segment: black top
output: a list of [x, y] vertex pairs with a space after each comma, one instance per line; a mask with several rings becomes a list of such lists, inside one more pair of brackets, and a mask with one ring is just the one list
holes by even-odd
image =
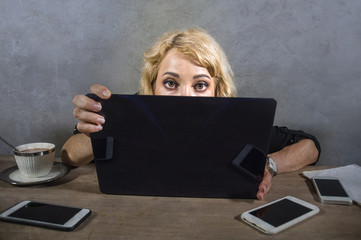
[[271, 153], [279, 151], [285, 147], [292, 144], [296, 143], [301, 140], [306, 139], [310, 139], [314, 141], [315, 145], [318, 150], [320, 157], [321, 149], [320, 145], [316, 137], [301, 130], [291, 130], [286, 127], [282, 127], [274, 126], [272, 130], [272, 134], [271, 141], [269, 148], [269, 153]]

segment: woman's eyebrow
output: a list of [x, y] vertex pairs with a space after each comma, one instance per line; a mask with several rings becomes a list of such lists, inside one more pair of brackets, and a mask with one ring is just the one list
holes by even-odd
[[210, 76], [209, 76], [205, 74], [201, 74], [193, 76], [193, 79], [197, 79], [200, 78], [205, 77], [209, 79], [211, 79]]
[[179, 74], [172, 72], [166, 72], [162, 75], [164, 76], [165, 75], [169, 75], [173, 76], [177, 78], [179, 78]]

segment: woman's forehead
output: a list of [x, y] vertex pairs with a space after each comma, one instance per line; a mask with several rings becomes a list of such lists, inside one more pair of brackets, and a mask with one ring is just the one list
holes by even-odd
[[208, 72], [207, 68], [201, 65], [197, 60], [192, 57], [185, 54], [174, 48], [175, 49], [170, 49], [160, 63], [160, 66], [159, 71], [163, 70], [166, 68], [172, 68], [176, 69], [187, 68], [197, 69], [200, 71], [204, 71]]

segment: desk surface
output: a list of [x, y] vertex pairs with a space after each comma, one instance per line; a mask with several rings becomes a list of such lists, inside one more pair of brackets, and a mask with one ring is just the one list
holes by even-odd
[[[320, 208], [320, 213], [313, 217], [272, 237], [279, 239], [361, 239], [361, 209], [358, 205], [347, 206], [323, 204], [316, 201], [315, 192], [310, 183], [300, 176], [301, 171], [278, 175], [273, 179], [272, 188], [265, 201], [237, 199], [172, 198], [164, 197], [150, 197], [111, 195], [102, 194], [99, 190], [95, 168], [93, 164], [74, 169], [66, 176], [53, 182], [42, 185], [26, 187], [17, 187], [0, 180], [0, 213], [22, 200], [33, 200], [80, 207], [90, 208], [94, 213], [73, 232], [65, 232], [5, 222], [0, 221], [0, 239], [118, 239], [259, 239], [264, 239], [269, 236], [255, 230], [237, 219], [240, 213], [285, 196], [292, 195], [316, 205]], [[0, 172], [15, 164], [14, 157], [0, 156]], [[319, 169], [321, 167], [307, 167], [306, 170]]]

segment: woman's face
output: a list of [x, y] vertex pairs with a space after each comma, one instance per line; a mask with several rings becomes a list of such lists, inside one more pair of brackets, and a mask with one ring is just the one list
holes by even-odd
[[155, 84], [154, 95], [163, 95], [186, 96], [202, 96], [215, 97], [215, 80], [210, 75], [207, 69], [198, 65], [190, 58], [181, 53], [175, 49], [170, 49], [160, 64], [160, 66]]

